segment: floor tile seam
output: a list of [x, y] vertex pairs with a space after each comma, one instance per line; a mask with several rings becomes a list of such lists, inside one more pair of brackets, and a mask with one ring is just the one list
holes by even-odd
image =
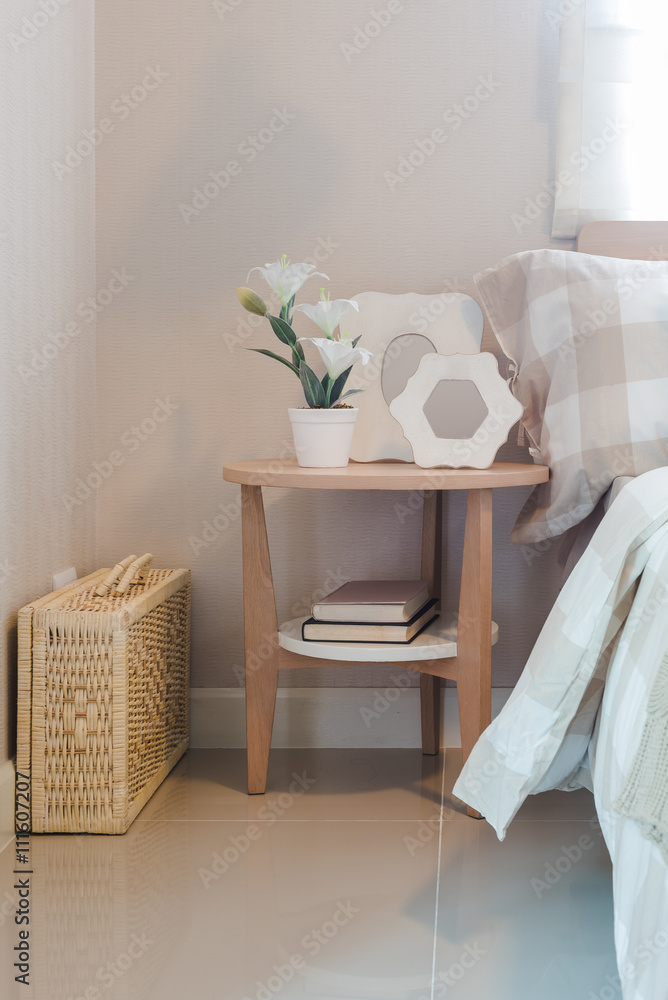
[[[329, 824], [333, 823], [350, 824], [380, 824], [384, 823], [393, 824], [406, 823], [418, 824], [427, 822], [434, 817], [413, 817], [385, 819], [357, 818], [350, 818], [334, 819], [326, 817], [322, 818], [286, 819], [264, 820], [253, 816], [244, 818], [232, 818], [222, 817], [218, 818], [154, 819], [135, 820], [132, 828], [142, 825], [176, 823], [257, 823], [272, 826], [278, 824], [297, 824], [312, 823]], [[468, 817], [462, 816], [455, 820], [447, 821], [461, 823], [466, 821]]]
[[[244, 818], [231, 817], [168, 819], [135, 819], [133, 826], [162, 823], [243, 823], [254, 822], [271, 825], [280, 824], [309, 823], [423, 823], [435, 818], [433, 816], [419, 817], [412, 816], [376, 819], [361, 817], [339, 818], [323, 817], [295, 819], [277, 818], [272, 821], [262, 819], [258, 817], [249, 816]], [[556, 817], [547, 819], [521, 818], [516, 817], [513, 821], [512, 826], [523, 824], [572, 824], [591, 825], [591, 818], [585, 819], [562, 817]], [[475, 820], [463, 814], [458, 814], [454, 817], [438, 817], [444, 827], [452, 823], [458, 824], [472, 822], [485, 824], [485, 820]]]
[[[440, 808], [440, 813], [437, 857], [434, 918], [434, 931], [432, 955], [430, 998], [434, 1000], [436, 977], [436, 964], [438, 940], [439, 907], [440, 895], [440, 878], [442, 854], [444, 815], [445, 781], [446, 770], [443, 766], [442, 773]], [[457, 822], [457, 814], [448, 817], [448, 822]]]

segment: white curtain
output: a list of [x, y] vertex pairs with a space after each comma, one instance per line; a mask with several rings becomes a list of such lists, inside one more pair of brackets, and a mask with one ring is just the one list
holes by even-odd
[[561, 3], [559, 101], [553, 238], [574, 238], [583, 224], [592, 220], [668, 219], [668, 0], [565, 0]]

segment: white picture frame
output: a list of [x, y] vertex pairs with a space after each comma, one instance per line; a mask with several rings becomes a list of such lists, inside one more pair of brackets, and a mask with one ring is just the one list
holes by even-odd
[[406, 345], [405, 336], [426, 338], [433, 351], [440, 354], [475, 354], [480, 351], [484, 320], [482, 310], [476, 301], [463, 293], [444, 293], [440, 295], [424, 295], [416, 293], [392, 294], [367, 291], [353, 297], [360, 304], [360, 311], [348, 310], [340, 327], [354, 337], [361, 336], [360, 346], [374, 353], [375, 361], [365, 366], [355, 365], [345, 388], [365, 390], [350, 399], [359, 410], [350, 457], [359, 463], [390, 459], [414, 462], [413, 450], [391, 412], [383, 392], [383, 360], [386, 352], [396, 341], [398, 351]]
[[[501, 445], [507, 440], [510, 430], [523, 414], [522, 404], [514, 397], [506, 382], [499, 373], [496, 357], [486, 352], [475, 355], [458, 354], [447, 357], [436, 353], [424, 355], [415, 373], [409, 380], [404, 391], [391, 402], [390, 409], [412, 447], [415, 463], [424, 468], [446, 467], [457, 468], [467, 467], [483, 469], [491, 466]], [[425, 414], [424, 407], [437, 385], [444, 380], [460, 380], [472, 382], [480, 394], [488, 412], [473, 434], [467, 438], [451, 438], [437, 437]]]

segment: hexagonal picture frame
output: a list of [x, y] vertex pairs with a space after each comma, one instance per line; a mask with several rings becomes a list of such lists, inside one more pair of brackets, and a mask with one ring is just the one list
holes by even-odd
[[[499, 373], [496, 358], [490, 352], [477, 354], [456, 354], [447, 356], [434, 353], [423, 356], [416, 372], [408, 381], [405, 390], [391, 401], [390, 411], [401, 426], [405, 437], [412, 447], [415, 463], [423, 468], [446, 467], [457, 468], [466, 467], [483, 469], [491, 466], [501, 445], [507, 440], [510, 430], [523, 414], [522, 404], [514, 397], [506, 382]], [[484, 417], [481, 405], [476, 411], [481, 419], [479, 426], [466, 437], [438, 436], [424, 409], [429, 403], [434, 410], [435, 390], [440, 384], [447, 381], [472, 383], [471, 391], [477, 391], [487, 412]], [[462, 421], [455, 420], [460, 430]]]

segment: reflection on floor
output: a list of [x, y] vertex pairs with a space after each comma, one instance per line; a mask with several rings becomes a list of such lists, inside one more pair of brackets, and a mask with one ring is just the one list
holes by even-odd
[[273, 750], [267, 795], [249, 797], [244, 793], [245, 765], [242, 751], [190, 751], [123, 837], [31, 836], [30, 988], [15, 982], [19, 927], [13, 921], [18, 902], [13, 844], [0, 855], [0, 995], [7, 1000], [185, 1000], [287, 1000], [310, 997], [320, 1000], [437, 1000], [443, 996], [472, 1000], [589, 1000], [607, 987], [606, 976], [615, 976], [610, 865], [589, 793], [547, 793], [529, 800], [501, 844], [488, 824], [468, 818], [450, 792], [462, 760], [458, 749], [430, 759], [413, 750]]

